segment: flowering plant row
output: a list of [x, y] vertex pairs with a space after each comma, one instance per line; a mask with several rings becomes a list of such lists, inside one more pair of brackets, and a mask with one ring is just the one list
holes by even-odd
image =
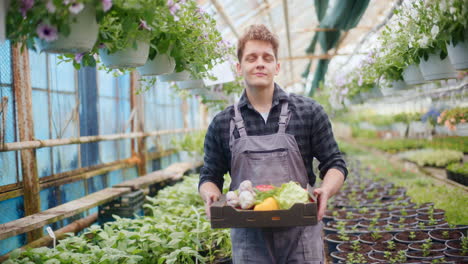
[[412, 1], [404, 1], [400, 7], [396, 9], [392, 18], [380, 33], [370, 51], [355, 68], [344, 74], [339, 72], [335, 77], [332, 85], [339, 89], [341, 95], [351, 98], [362, 92], [368, 91], [376, 84], [383, 87], [390, 86], [392, 81], [403, 80], [402, 72], [411, 65], [417, 65], [423, 60], [428, 60], [429, 54], [436, 54], [442, 59], [447, 58], [447, 44], [455, 45], [461, 42], [466, 42], [468, 35], [468, 7], [465, 0], [414, 0]]
[[[195, 77], [206, 77], [207, 71], [213, 68], [214, 64], [224, 61], [227, 54], [232, 52], [232, 47], [222, 40], [220, 32], [216, 28], [216, 23], [213, 18], [198, 7], [195, 0], [20, 0], [11, 2], [7, 19], [7, 30], [8, 38], [14, 43], [21, 43], [25, 46], [35, 50], [38, 43], [50, 43], [70, 35], [71, 27], [84, 12], [91, 12], [99, 26], [96, 39], [88, 50], [65, 53], [64, 58], [69, 61], [73, 61], [76, 68], [83, 66], [94, 66], [99, 59], [97, 55], [103, 52], [112, 54], [130, 47], [137, 49], [140, 42], [149, 43], [149, 60], [153, 59], [158, 54], [167, 54], [175, 60], [177, 73], [188, 69]], [[86, 34], [95, 34], [90, 30]]]

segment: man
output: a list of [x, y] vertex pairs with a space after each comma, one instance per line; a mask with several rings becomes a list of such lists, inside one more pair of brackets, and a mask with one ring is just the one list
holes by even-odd
[[[297, 181], [305, 188], [308, 182], [313, 186], [316, 178], [312, 171], [312, 160], [314, 156], [320, 161], [319, 170], [323, 182], [320, 188], [314, 189], [318, 199], [318, 218], [320, 222], [325, 212], [327, 200], [337, 192], [342, 185], [347, 174], [346, 165], [334, 139], [329, 120], [322, 107], [312, 99], [293, 94], [289, 95], [274, 82], [274, 77], [279, 73], [280, 65], [277, 60], [278, 40], [264, 25], [252, 25], [244, 35], [239, 39], [237, 72], [244, 77], [246, 88], [238, 103], [217, 114], [210, 125], [205, 140], [205, 162], [200, 174], [199, 192], [205, 202], [206, 212], [209, 218], [209, 207], [221, 194], [225, 173], [229, 171], [232, 181], [230, 189], [235, 190], [243, 180], [251, 180], [253, 185], [266, 184], [279, 185], [284, 182]], [[234, 263], [302, 263], [323, 263], [323, 241], [321, 235], [323, 223], [313, 226], [285, 228], [232, 228], [231, 233]]]

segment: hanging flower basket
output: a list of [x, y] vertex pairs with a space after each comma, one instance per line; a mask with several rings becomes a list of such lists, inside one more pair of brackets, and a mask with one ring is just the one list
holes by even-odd
[[96, 12], [95, 7], [91, 5], [86, 5], [82, 11], [75, 15], [70, 15], [69, 20], [70, 32], [67, 37], [59, 32], [56, 40], [49, 42], [43, 39], [36, 39], [39, 49], [44, 52], [53, 53], [82, 53], [90, 51], [93, 47], [98, 37], [99, 26], [96, 21]]
[[99, 50], [99, 54], [102, 61], [105, 66], [112, 69], [119, 68], [132, 68], [142, 66], [146, 63], [149, 53], [149, 42], [137, 41], [137, 49], [131, 46], [119, 51], [109, 54], [107, 49], [104, 48]]
[[462, 42], [458, 42], [455, 46], [450, 42], [447, 46], [448, 56], [450, 60], [453, 67], [457, 70], [468, 70], [468, 40], [466, 40]]
[[182, 89], [189, 89], [204, 88], [205, 86], [203, 80], [189, 80], [187, 81], [182, 81], [177, 83], [179, 88]]
[[424, 78], [418, 65], [414, 64], [411, 64], [413, 65], [409, 65], [404, 71], [403, 69], [402, 75], [405, 83], [409, 85], [412, 85], [421, 84], [425, 82]]
[[186, 70], [185, 70], [181, 72], [176, 72], [169, 74], [160, 75], [158, 78], [159, 80], [163, 82], [178, 81], [185, 81], [190, 80], [190, 76], [191, 76], [190, 72]]
[[139, 73], [143, 76], [153, 76], [158, 75], [169, 74], [173, 72], [175, 68], [176, 64], [174, 58], [173, 58], [167, 54], [157, 54], [153, 60], [148, 59], [144, 66], [138, 68]]
[[448, 55], [445, 59], [441, 60], [439, 55], [441, 51], [438, 51], [433, 54], [429, 54], [428, 60], [421, 59], [420, 65], [420, 69], [425, 80], [430, 81], [444, 79], [456, 78], [457, 74], [455, 70], [449, 60]]

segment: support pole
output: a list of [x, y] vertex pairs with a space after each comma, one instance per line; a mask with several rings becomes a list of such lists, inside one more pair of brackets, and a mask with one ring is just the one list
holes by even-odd
[[[30, 141], [34, 140], [34, 127], [32, 109], [32, 90], [30, 76], [29, 57], [27, 48], [21, 53], [21, 48], [18, 44], [12, 47], [13, 77], [13, 83], [16, 106], [17, 118], [19, 133], [19, 141]], [[37, 161], [34, 149], [25, 149], [21, 151], [21, 165], [23, 180], [24, 202], [24, 210], [26, 216], [40, 212], [39, 180], [37, 172]], [[27, 233], [27, 241], [31, 242], [38, 239], [42, 236], [42, 230], [38, 228]]]

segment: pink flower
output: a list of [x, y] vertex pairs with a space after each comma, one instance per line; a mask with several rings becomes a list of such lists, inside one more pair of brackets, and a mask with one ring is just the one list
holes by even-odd
[[112, 0], [102, 0], [103, 10], [105, 12], [107, 12], [112, 6]]
[[140, 21], [139, 28], [141, 29], [145, 29], [150, 31], [151, 29], [144, 20], [140, 19]]
[[58, 33], [56, 27], [54, 27], [54, 26], [42, 23], [37, 27], [36, 32], [39, 38], [49, 42], [56, 40], [58, 37]]
[[46, 5], [46, 7], [49, 13], [55, 13], [56, 9], [55, 5], [54, 5], [52, 0], [49, 0]]
[[20, 10], [21, 12], [23, 17], [25, 17], [27, 13], [28, 10], [32, 8], [34, 4], [34, 0], [22, 0]]
[[76, 54], [75, 55], [75, 60], [77, 63], [81, 63], [83, 57], [85, 53], [78, 53]]
[[74, 14], [77, 14], [81, 12], [82, 11], [84, 7], [83, 3], [72, 3], [69, 8], [69, 11]]

